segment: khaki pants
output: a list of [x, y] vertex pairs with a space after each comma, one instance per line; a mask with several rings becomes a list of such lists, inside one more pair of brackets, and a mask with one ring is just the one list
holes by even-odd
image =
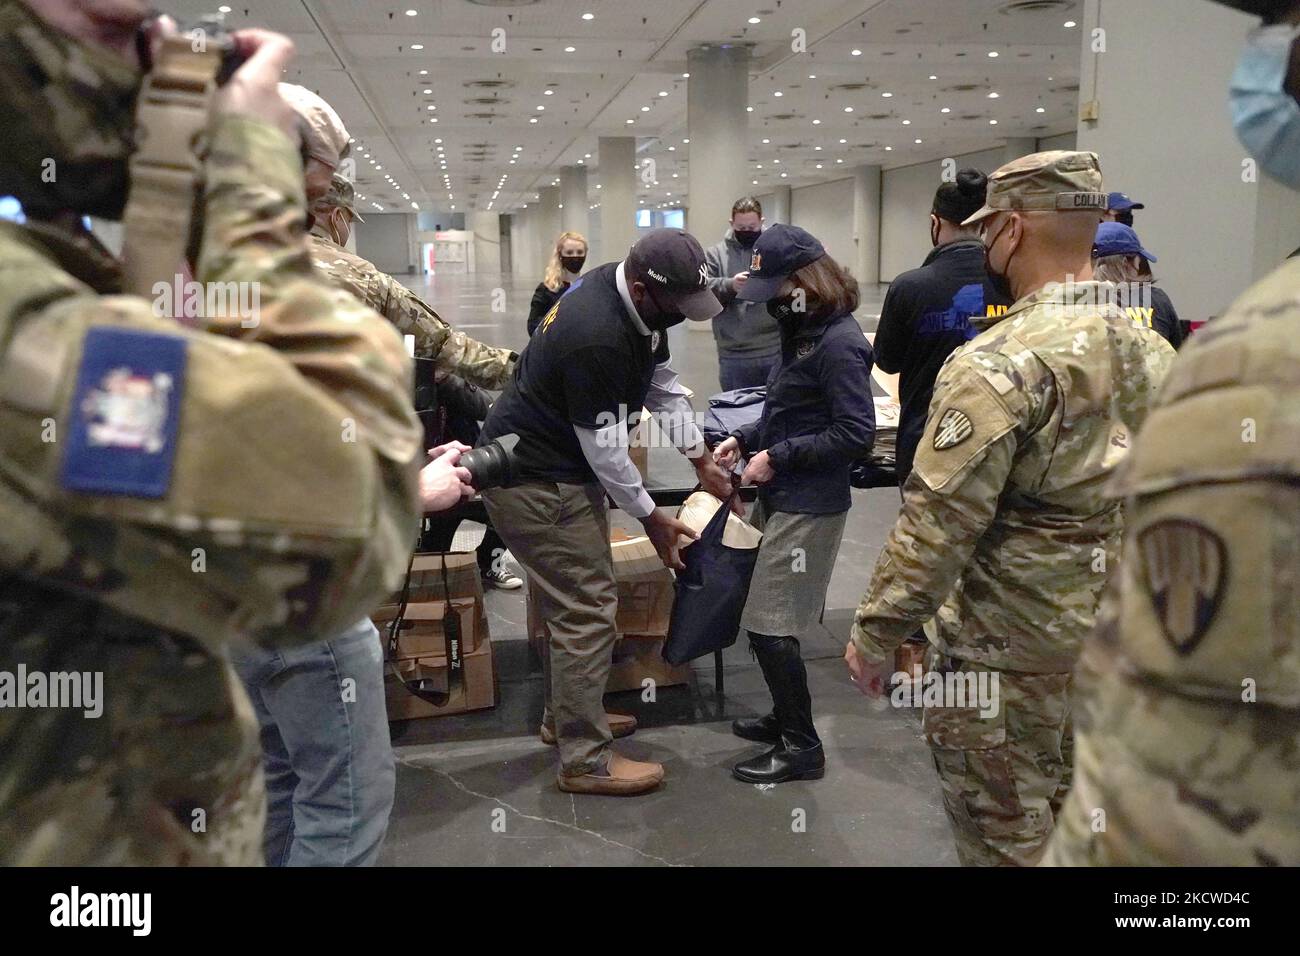
[[997, 712], [983, 718], [978, 707], [925, 706], [922, 727], [943, 787], [945, 808], [953, 829], [960, 862], [965, 866], [1035, 866], [1044, 852], [1071, 781], [1073, 742], [1070, 697], [1072, 674], [1011, 673], [948, 657], [931, 646], [927, 659], [930, 672], [998, 676]]
[[562, 774], [576, 777], [603, 766], [611, 737], [602, 703], [612, 664], [618, 596], [609, 543], [609, 524], [604, 489], [598, 484], [564, 484], [533, 482], [510, 488], [485, 491], [483, 496], [491, 521], [529, 576], [531, 590], [549, 635], [544, 660], [545, 720], [555, 720]]

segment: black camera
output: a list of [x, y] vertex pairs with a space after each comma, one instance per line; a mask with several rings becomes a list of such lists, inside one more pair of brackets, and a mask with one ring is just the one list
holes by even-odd
[[463, 454], [458, 463], [470, 472], [471, 478], [470, 484], [478, 491], [499, 487], [509, 483], [515, 463], [514, 451], [519, 441], [519, 437], [512, 433], [503, 436]]

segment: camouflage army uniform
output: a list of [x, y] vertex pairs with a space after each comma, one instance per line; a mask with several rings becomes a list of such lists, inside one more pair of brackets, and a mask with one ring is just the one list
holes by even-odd
[[[1043, 849], [1068, 780], [1071, 673], [1081, 640], [1091, 628], [1108, 566], [1119, 556], [1121, 506], [1104, 498], [1104, 484], [1127, 452], [1175, 353], [1157, 334], [1134, 324], [1112, 303], [1108, 283], [1053, 284], [1023, 299], [949, 358], [938, 377], [924, 435], [904, 490], [905, 504], [854, 620], [853, 642], [865, 660], [879, 666], [916, 628], [936, 615], [928, 666], [939, 674], [996, 674], [1000, 699], [997, 714], [982, 718], [977, 707], [925, 707], [922, 724], [941, 780], [960, 858], [965, 865], [1033, 864]], [[1100, 171], [1070, 172], [1090, 194], [1101, 194]], [[1089, 154], [1040, 154], [1017, 163], [1050, 162], [1046, 157]], [[1001, 170], [991, 178], [990, 205], [995, 202]]]
[[312, 256], [315, 263], [334, 282], [389, 319], [401, 333], [415, 336], [416, 357], [434, 360], [438, 368], [457, 374], [473, 384], [490, 389], [502, 389], [509, 381], [515, 366], [515, 354], [509, 350], [491, 347], [470, 338], [441, 319], [433, 309], [395, 279], [379, 270], [370, 262], [348, 251], [329, 237], [322, 223], [318, 222], [311, 229]]
[[[305, 208], [300, 153], [279, 130], [247, 117], [218, 119], [211, 137], [202, 253], [195, 272], [199, 282], [257, 282], [261, 301], [255, 324], [232, 314], [210, 317], [207, 332], [185, 329], [140, 297], [118, 295], [115, 265], [84, 241], [51, 226], [0, 224], [0, 581], [0, 673], [74, 671], [103, 673], [103, 715], [91, 720], [77, 710], [0, 708], [0, 864], [250, 864], [260, 862], [264, 798], [256, 722], [225, 657], [229, 643], [246, 637], [271, 647], [347, 627], [400, 584], [418, 511], [416, 458], [422, 433], [409, 403], [411, 368], [398, 336], [377, 315], [315, 276], [303, 232]], [[109, 443], [133, 462], [152, 469], [149, 455], [171, 454], [170, 473], [162, 493], [133, 493], [123, 482], [97, 491], [71, 488], [67, 476], [77, 438], [90, 428], [86, 371], [106, 355], [127, 376], [144, 358], [130, 343], [182, 353], [176, 413], [161, 420], [175, 428], [169, 452]], [[32, 58], [52, 88], [81, 53], [76, 43], [32, 22], [19, 6], [0, 1], [6, 59]], [[0, 98], [24, 116], [48, 115], [48, 94], [9, 74]], [[0, 162], [8, 183], [40, 163]], [[107, 423], [138, 424], [110, 401], [102, 413]], [[95, 74], [79, 69], [76, 84], [95, 83]], [[82, 98], [88, 111], [107, 102]]]
[[1127, 496], [1125, 555], [1079, 663], [1080, 722], [1075, 783], [1043, 863], [1059, 865], [1300, 865], [1300, 477], [1300, 261], [1292, 260], [1245, 294], [1227, 314], [1199, 332], [1180, 355], [1142, 437], [1114, 480], [1112, 492]]

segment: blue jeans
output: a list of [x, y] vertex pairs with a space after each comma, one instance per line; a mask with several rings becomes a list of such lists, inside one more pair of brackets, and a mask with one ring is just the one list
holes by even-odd
[[742, 388], [765, 386], [772, 368], [776, 365], [780, 357], [779, 353], [766, 356], [754, 357], [742, 356], [736, 357], [719, 355], [719, 375], [721, 391], [725, 392]]
[[264, 757], [268, 809], [263, 848], [269, 866], [323, 866], [372, 865], [377, 859], [385, 836], [394, 799], [395, 763], [388, 730], [381, 643], [375, 626], [366, 618], [333, 639], [282, 650], [244, 649], [233, 661], [257, 714]]

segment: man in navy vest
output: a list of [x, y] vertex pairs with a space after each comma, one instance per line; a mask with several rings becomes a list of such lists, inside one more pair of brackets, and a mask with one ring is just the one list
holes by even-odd
[[628, 760], [611, 749], [610, 740], [636, 729], [633, 718], [605, 713], [602, 701], [611, 666], [618, 596], [610, 552], [606, 494], [622, 510], [639, 519], [665, 565], [679, 569], [678, 536], [697, 537], [685, 524], [656, 510], [628, 453], [628, 432], [646, 408], [657, 415], [671, 441], [693, 462], [701, 485], [721, 498], [730, 495], [731, 481], [708, 453], [686, 393], [669, 361], [666, 330], [687, 318], [707, 322], [722, 310], [708, 286], [704, 251], [692, 235], [680, 230], [658, 228], [636, 242], [625, 261], [604, 264], [579, 278], [543, 319], [520, 358], [515, 375], [483, 425], [481, 444], [512, 433], [518, 436], [510, 486], [482, 493], [493, 523], [526, 571], [549, 633], [542, 740], [560, 746], [559, 788], [567, 793], [638, 794], [655, 788], [663, 778], [662, 765]]

